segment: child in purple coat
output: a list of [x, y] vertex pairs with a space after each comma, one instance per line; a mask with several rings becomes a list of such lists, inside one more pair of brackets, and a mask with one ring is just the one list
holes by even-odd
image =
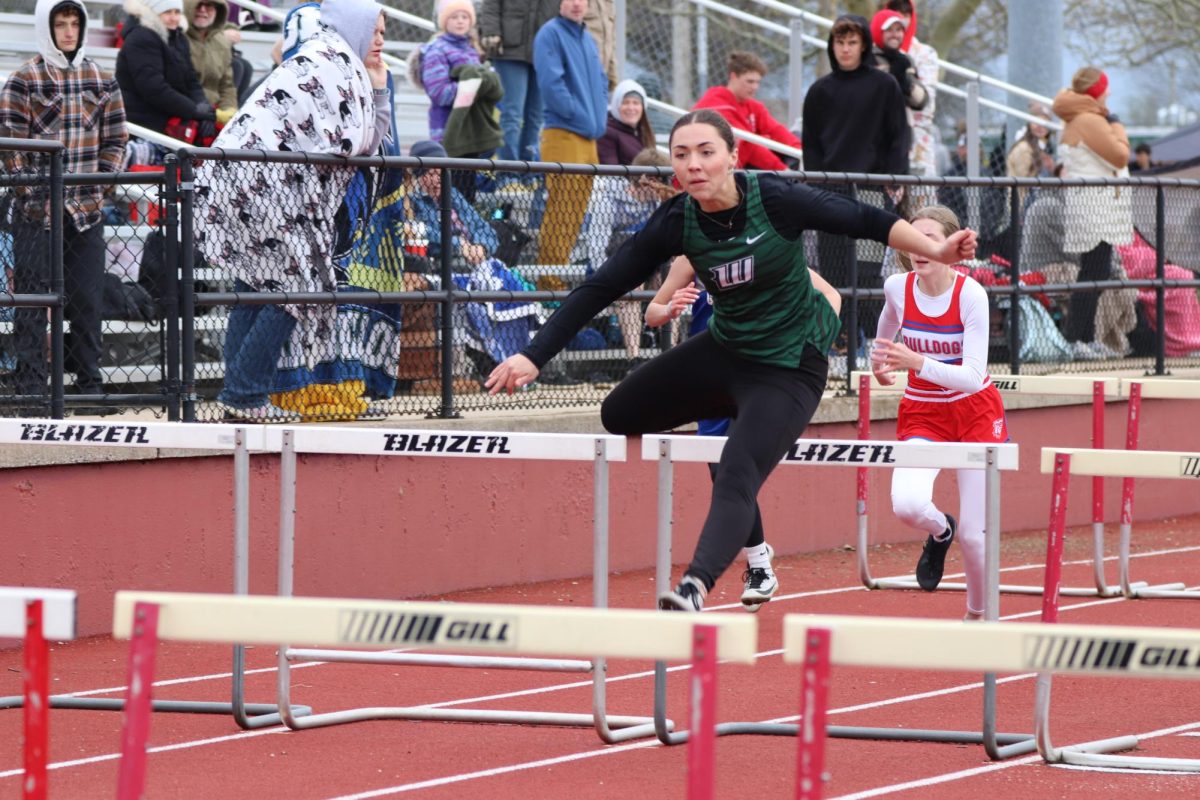
[[429, 139], [442, 142], [445, 127], [459, 90], [459, 84], [451, 76], [453, 68], [465, 64], [480, 64], [481, 54], [475, 34], [476, 18], [472, 0], [442, 0], [437, 6], [437, 21], [440, 34], [421, 48], [420, 80], [431, 101], [429, 112]]

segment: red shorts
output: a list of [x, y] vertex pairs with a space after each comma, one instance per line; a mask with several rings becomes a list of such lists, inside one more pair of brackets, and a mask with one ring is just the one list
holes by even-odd
[[939, 442], [964, 442], [997, 443], [1007, 442], [1009, 438], [1001, 396], [995, 386], [990, 386], [972, 395], [952, 402], [940, 403], [914, 400], [907, 397], [901, 398], [898, 415], [897, 436], [899, 440], [921, 438]]

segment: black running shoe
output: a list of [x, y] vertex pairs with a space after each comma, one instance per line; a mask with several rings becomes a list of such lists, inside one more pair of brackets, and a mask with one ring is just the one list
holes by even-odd
[[673, 591], [665, 592], [658, 596], [658, 609], [666, 611], [681, 611], [698, 612], [702, 610], [706, 596], [707, 590], [698, 578], [688, 575], [683, 578]]
[[934, 591], [940, 583], [944, 570], [944, 563], [946, 554], [954, 538], [956, 526], [956, 520], [950, 515], [946, 513], [948, 535], [941, 541], [936, 540], [932, 535], [928, 536], [923, 551], [916, 568], [916, 577], [919, 587], [926, 591]]

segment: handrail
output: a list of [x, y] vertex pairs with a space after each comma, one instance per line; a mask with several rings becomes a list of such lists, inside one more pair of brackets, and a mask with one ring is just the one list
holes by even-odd
[[[1005, 91], [1049, 106], [1053, 102], [1052, 98], [1040, 94], [992, 77], [978, 71], [963, 67], [939, 57], [938, 63], [939, 68], [974, 81], [1001, 89]], [[800, 18], [821, 28], [828, 29], [832, 27], [833, 22], [826, 18], [791, 6], [778, 0], [752, 0], [754, 3], [790, 16]], [[733, 9], [711, 0], [689, 0], [692, 4], [715, 9], [747, 22], [753, 15]], [[981, 104], [1001, 110], [1023, 119], [1030, 120], [1029, 115], [1008, 106], [999, 105], [981, 100]], [[813, 45], [815, 37], [806, 36], [805, 41]], [[939, 90], [948, 86], [940, 81], [935, 85]], [[1061, 126], [1047, 125], [1047, 127], [1061, 130]], [[818, 46], [823, 46], [827, 43], [817, 39]], [[1046, 122], [1038, 118], [1031, 118], [1042, 124]], [[764, 20], [771, 25], [778, 25]]]
[[[771, 139], [731, 126], [735, 138], [760, 145], [778, 153], [799, 159], [803, 158], [802, 150], [783, 144]], [[685, 109], [651, 98], [647, 98], [646, 103], [648, 107], [657, 109], [678, 116], [688, 113]]]
[[[390, 7], [380, 2], [385, 15], [424, 29], [435, 30], [436, 26], [428, 20]], [[247, 10], [281, 21], [285, 19], [287, 13], [261, 4], [252, 0], [238, 0], [238, 5]], [[393, 66], [403, 66], [405, 61], [387, 53], [383, 53], [383, 60]]]

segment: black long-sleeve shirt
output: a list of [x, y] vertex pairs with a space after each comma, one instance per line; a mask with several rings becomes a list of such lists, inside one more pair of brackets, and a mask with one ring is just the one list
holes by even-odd
[[[642, 230], [628, 240], [589, 278], [569, 295], [558, 310], [521, 352], [540, 368], [563, 348], [580, 329], [607, 305], [645, 282], [659, 265], [679, 255], [687, 255], [683, 248], [684, 204], [694, 202], [687, 194], [680, 194], [664, 203], [656, 210]], [[763, 206], [771, 224], [779, 235], [791, 241], [797, 241], [804, 230], [813, 229], [886, 243], [892, 227], [899, 218], [890, 212], [802, 184], [798, 184], [771, 174], [763, 174], [758, 177]], [[731, 209], [715, 213], [701, 212], [696, 215], [705, 236], [721, 242], [742, 235], [746, 223], [745, 202]], [[734, 177], [743, 198], [746, 194], [746, 177], [740, 173]]]

